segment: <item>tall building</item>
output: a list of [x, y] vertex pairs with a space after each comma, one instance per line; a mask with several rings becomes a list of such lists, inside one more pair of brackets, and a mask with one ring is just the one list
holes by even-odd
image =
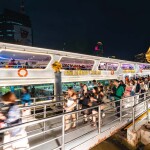
[[24, 1], [22, 0], [21, 7], [19, 8], [21, 8], [20, 12], [16, 12], [11, 10], [5, 9], [1, 15], [0, 13], [0, 41], [3, 42], [13, 43], [17, 44], [28, 45], [32, 45], [33, 43], [33, 35], [32, 30], [31, 21], [28, 15], [25, 14], [24, 7]]

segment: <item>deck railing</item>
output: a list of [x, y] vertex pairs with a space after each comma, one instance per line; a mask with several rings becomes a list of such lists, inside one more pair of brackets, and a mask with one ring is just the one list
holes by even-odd
[[[126, 121], [132, 121], [133, 123], [133, 129], [134, 131], [136, 126], [135, 119], [141, 115], [146, 112], [147, 116], [147, 121], [150, 121], [149, 112], [150, 107], [149, 104], [150, 100], [150, 96], [148, 92], [146, 93], [138, 94], [138, 95], [118, 100], [119, 101], [113, 101], [105, 104], [105, 108], [106, 109], [102, 110], [104, 104], [93, 107], [88, 108], [86, 109], [76, 110], [72, 112], [64, 113], [60, 115], [47, 118], [47, 116], [48, 110], [47, 112], [45, 108], [48, 104], [43, 104], [44, 109], [43, 112], [44, 116], [43, 119], [41, 119], [29, 122], [6, 128], [0, 129], [0, 133], [6, 133], [18, 128], [26, 129], [27, 134], [21, 138], [6, 143], [0, 144], [0, 148], [1, 147], [17, 142], [19, 142], [24, 139], [32, 140], [34, 138], [43, 136], [42, 140], [35, 144], [31, 144], [30, 147], [25, 149], [35, 149], [46, 144], [53, 142], [58, 139], [59, 143], [56, 147], [52, 147], [53, 150], [60, 149], [65, 150], [65, 146], [75, 139], [72, 139], [68, 141], [66, 141], [66, 137], [67, 135], [80, 129], [81, 127], [84, 128], [90, 124], [88, 123], [84, 125], [80, 125], [83, 123], [81, 123], [84, 118], [83, 117], [82, 112], [87, 111], [97, 110], [98, 112], [97, 114], [91, 115], [93, 114], [88, 115], [88, 119], [90, 117], [95, 117], [99, 120], [96, 121], [97, 125], [96, 127], [91, 130], [83, 134], [89, 135], [88, 134], [93, 131], [97, 131], [97, 132], [96, 136], [108, 130], [110, 130], [110, 128], [109, 124], [111, 124], [111, 128], [116, 125], [122, 123]], [[65, 128], [66, 124], [76, 123], [77, 125], [76, 129], [71, 130], [69, 131], [65, 131]], [[68, 123], [65, 122], [66, 117], [71, 115], [76, 113], [77, 119]], [[120, 106], [116, 107], [121, 109], [120, 110], [119, 112], [120, 116], [115, 118], [116, 114], [116, 108], [115, 104], [119, 102]], [[36, 107], [40, 105], [36, 105], [34, 106], [26, 107], [20, 109], [30, 109]], [[104, 120], [102, 117], [102, 113], [106, 113], [106, 117]], [[30, 131], [27, 129], [33, 125], [34, 129]], [[75, 138], [78, 139], [82, 136], [82, 134]], [[34, 127], [38, 126], [38, 128], [37, 129]], [[114, 119], [109, 119], [109, 118], [113, 118]], [[32, 115], [36, 115], [36, 113]], [[106, 127], [109, 126], [108, 128]]]

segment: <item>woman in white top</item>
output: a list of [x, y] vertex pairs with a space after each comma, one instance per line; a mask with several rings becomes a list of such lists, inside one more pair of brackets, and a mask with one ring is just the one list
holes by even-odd
[[[67, 100], [64, 106], [64, 108], [65, 112], [69, 112], [74, 111], [77, 104], [77, 97], [73, 89], [68, 89], [68, 95]], [[76, 126], [76, 114], [72, 114], [70, 115], [66, 115], [65, 118], [65, 131], [71, 128], [75, 128]], [[72, 123], [72, 127], [71, 125]]]

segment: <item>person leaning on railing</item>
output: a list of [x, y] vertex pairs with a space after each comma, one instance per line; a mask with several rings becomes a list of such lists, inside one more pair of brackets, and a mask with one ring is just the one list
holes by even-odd
[[120, 117], [120, 101], [119, 101], [122, 97], [124, 93], [124, 88], [121, 84], [120, 86], [120, 82], [118, 80], [114, 80], [114, 84], [116, 87], [116, 91], [114, 97], [115, 102], [117, 111], [117, 115], [115, 116]]

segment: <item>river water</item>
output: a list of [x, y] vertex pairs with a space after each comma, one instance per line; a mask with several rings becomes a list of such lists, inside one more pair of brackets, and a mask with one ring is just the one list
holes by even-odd
[[118, 133], [113, 136], [109, 138], [93, 148], [90, 150], [130, 150], [128, 146], [126, 146], [126, 143], [122, 142], [122, 139], [118, 138], [118, 135], [121, 133]]
[[150, 150], [150, 144], [146, 146], [142, 145], [140, 145], [140, 146], [136, 148], [131, 148], [130, 146], [130, 148], [127, 146], [122, 144], [122, 142], [119, 142], [121, 141], [114, 139], [116, 138], [109, 138], [109, 139], [104, 141], [98, 145], [91, 149], [92, 150]]
[[95, 147], [90, 150], [121, 150], [123, 149], [119, 148], [120, 147], [110, 142], [106, 141], [105, 141], [101, 143]]

